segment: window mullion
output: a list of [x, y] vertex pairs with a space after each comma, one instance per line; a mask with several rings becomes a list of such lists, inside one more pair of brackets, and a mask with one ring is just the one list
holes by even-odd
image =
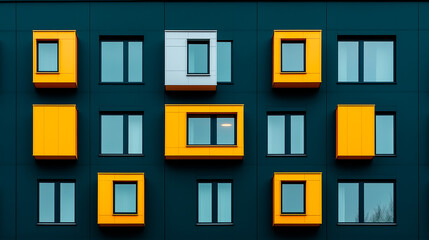
[[59, 182], [55, 182], [54, 189], [55, 193], [54, 194], [55, 197], [54, 202], [55, 206], [54, 207], [55, 214], [55, 218], [54, 222], [60, 222], [60, 191], [60, 187], [61, 183]]
[[129, 128], [128, 124], [129, 120], [129, 116], [128, 114], [124, 114], [123, 117], [123, 154], [128, 154], [128, 136], [128, 128]]
[[213, 223], [217, 223], [218, 221], [218, 184], [217, 182], [213, 182], [212, 185], [212, 221]]
[[285, 153], [283, 154], [291, 154], [291, 139], [291, 114], [286, 114], [285, 117]]
[[365, 183], [361, 182], [359, 184], [359, 222], [362, 223], [364, 222], [364, 217], [365, 219], [364, 212], [364, 184]]
[[211, 145], [217, 145], [217, 116], [211, 116], [210, 119], [211, 135]]
[[358, 81], [360, 82], [364, 82], [364, 41], [362, 40], [360, 41], [358, 41], [359, 52], [358, 56], [359, 64], [359, 70], [358, 68], [359, 74]]
[[124, 41], [123, 44], [123, 52], [124, 50], [123, 57], [124, 57], [123, 62], [123, 70], [124, 82], [128, 82], [128, 53], [128, 41]]

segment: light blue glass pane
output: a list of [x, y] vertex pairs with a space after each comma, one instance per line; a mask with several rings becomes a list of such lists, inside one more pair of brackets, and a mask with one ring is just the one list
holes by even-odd
[[364, 41], [364, 82], [393, 82], [394, 70], [394, 53], [393, 48], [394, 46], [393, 41], [376, 41], [378, 42]]
[[39, 222], [54, 222], [55, 220], [55, 183], [39, 183]]
[[188, 44], [188, 69], [190, 74], [197, 73], [203, 74], [207, 74], [208, 72], [208, 43], [206, 44], [203, 43], [199, 44]]
[[208, 223], [212, 222], [212, 183], [199, 183], [198, 186], [198, 222], [203, 223]]
[[235, 119], [233, 118], [217, 118], [217, 143], [218, 145], [227, 144], [234, 144], [235, 142]]
[[101, 154], [123, 154], [123, 115], [102, 115], [101, 118]]
[[376, 118], [376, 154], [394, 154], [394, 117], [391, 115], [377, 115]]
[[101, 42], [101, 57], [102, 55], [101, 64], [101, 82], [123, 82], [123, 70], [124, 72], [123, 65], [123, 42]]
[[38, 43], [38, 71], [51, 72], [57, 72], [58, 70], [58, 43]]
[[364, 218], [365, 222], [394, 222], [394, 183], [364, 183]]
[[60, 183], [60, 222], [75, 222], [75, 183]]
[[282, 43], [282, 71], [288, 71], [295, 72], [304, 71], [304, 65], [305, 67], [304, 58], [304, 54], [305, 44], [303, 43]]
[[279, 116], [273, 115], [268, 117], [268, 154], [285, 154], [285, 116]]
[[136, 209], [137, 199], [137, 184], [133, 183], [127, 184], [116, 184], [118, 183], [114, 184], [115, 188], [115, 212], [118, 213], [135, 213], [137, 208]]
[[231, 47], [232, 43], [230, 42], [218, 42], [217, 45], [217, 81], [220, 82], [231, 82], [231, 64], [232, 60], [231, 51]]
[[304, 115], [291, 115], [291, 154], [304, 154]]
[[228, 223], [232, 222], [231, 217], [231, 204], [232, 206], [231, 199], [232, 201], [231, 190], [232, 184], [230, 183], [218, 183], [218, 222], [223, 223]]
[[188, 132], [189, 144], [205, 144], [209, 145], [210, 143], [211, 134], [210, 122], [210, 118], [188, 118]]
[[359, 222], [359, 183], [339, 183], [338, 186], [338, 222]]
[[296, 183], [282, 183], [282, 212], [287, 213], [297, 213], [304, 212], [304, 184]]
[[128, 82], [142, 82], [143, 76], [143, 42], [129, 42], [128, 45]]
[[141, 115], [129, 115], [128, 120], [129, 121], [128, 126], [129, 127], [128, 132], [128, 153], [131, 154], [142, 154], [143, 142], [143, 128], [142, 130], [143, 124], [143, 116]]
[[338, 44], [338, 82], [358, 82], [359, 76], [359, 42], [347, 41], [339, 41]]

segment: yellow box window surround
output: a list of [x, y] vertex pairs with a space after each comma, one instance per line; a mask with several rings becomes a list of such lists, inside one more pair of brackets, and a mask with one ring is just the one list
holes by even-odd
[[[275, 172], [273, 178], [273, 226], [320, 226], [322, 223], [322, 172]], [[296, 183], [305, 183], [305, 191], [304, 198], [305, 202], [304, 207], [304, 213], [292, 214], [286, 214], [282, 213], [282, 183]]]
[[372, 159], [375, 154], [375, 105], [359, 105], [338, 105], [336, 111], [336, 159]]
[[[33, 30], [33, 82], [36, 88], [77, 88], [77, 39], [75, 30], [60, 30], [56, 31], [46, 30]], [[58, 48], [57, 50], [58, 54], [57, 58], [58, 64], [58, 71], [46, 72], [38, 72], [38, 43], [53, 43], [58, 42]]]
[[[273, 88], [316, 88], [320, 87], [321, 81], [321, 30], [274, 30], [273, 41], [273, 77], [272, 84]], [[282, 72], [282, 43], [286, 43], [289, 42], [303, 42], [305, 47], [304, 52], [304, 71], [296, 72]]]
[[[167, 104], [165, 107], [165, 159], [221, 159], [242, 159], [244, 155], [244, 104], [200, 104], [196, 105], [182, 104]], [[187, 145], [187, 125], [188, 115], [192, 114], [213, 115], [236, 115], [236, 138], [235, 145]]]
[[[141, 227], [145, 225], [145, 182], [144, 173], [98, 173], [98, 225], [104, 227]], [[137, 210], [135, 214], [114, 214], [114, 183], [122, 183], [120, 182], [129, 183], [136, 183], [137, 187], [137, 200], [136, 198]]]
[[77, 159], [77, 112], [76, 105], [59, 105], [49, 104], [45, 105], [41, 104], [35, 104], [33, 107], [33, 155], [35, 159]]

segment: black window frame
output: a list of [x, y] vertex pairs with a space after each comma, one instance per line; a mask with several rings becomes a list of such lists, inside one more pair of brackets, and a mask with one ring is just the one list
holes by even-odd
[[[396, 155], [397, 150], [396, 147], [397, 143], [396, 126], [396, 112], [386, 111], [376, 111], [375, 113], [375, 117], [374, 122], [375, 126], [374, 137], [375, 137], [374, 142], [374, 150], [375, 156], [380, 157], [395, 157]], [[391, 154], [377, 154], [376, 149], [376, 139], [377, 133], [376, 128], [377, 130], [376, 117], [379, 116], [383, 116], [381, 115], [388, 116], [393, 116], [393, 141], [393, 153]]]
[[[138, 211], [138, 182], [136, 181], [113, 181], [113, 214], [116, 215], [136, 215]], [[116, 184], [135, 184], [136, 188], [136, 203], [135, 207], [136, 211], [134, 212], [116, 212], [115, 207], [116, 209], [116, 201], [115, 188]]]
[[[77, 225], [76, 216], [76, 179], [38, 179], [37, 182], [37, 221], [36, 221], [38, 226], [53, 226], [57, 225], [66, 226], [75, 226]], [[54, 210], [54, 222], [39, 222], [40, 216], [40, 183], [54, 183]], [[74, 204], [74, 211], [75, 209], [74, 216], [74, 222], [62, 222], [60, 221], [61, 217], [60, 208], [61, 201], [60, 196], [61, 186], [60, 188], [61, 183], [74, 183], [74, 197], [75, 195]]]
[[[197, 208], [196, 215], [196, 225], [199, 226], [232, 226], [234, 221], [233, 220], [233, 197], [234, 199], [233, 190], [233, 180], [231, 179], [200, 179], [202, 180], [197, 180], [197, 185], [196, 204]], [[198, 191], [200, 182], [201, 183], [211, 183], [212, 185], [212, 222], [198, 222], [199, 210], [198, 212], [199, 206], [199, 193]], [[217, 196], [218, 198], [218, 184], [220, 183], [230, 183], [231, 185], [231, 222], [218, 222], [218, 205], [218, 201]]]
[[[38, 40], [36, 41], [37, 47], [37, 54], [36, 58], [37, 66], [37, 73], [59, 73], [60, 61], [59, 56], [59, 41], [58, 39], [56, 40]], [[57, 62], [56, 67], [57, 65], [57, 70], [55, 71], [41, 71], [39, 68], [39, 44], [43, 44], [45, 43], [56, 43], [57, 51]]]
[[[337, 38], [337, 81], [336, 79], [337, 84], [380, 84], [384, 85], [387, 84], [397, 84], [396, 77], [396, 53], [397, 55], [396, 46], [396, 35], [366, 35], [362, 36], [346, 35], [338, 35]], [[373, 42], [382, 42], [393, 41], [393, 81], [389, 82], [364, 81], [364, 41]], [[358, 82], [340, 82], [338, 78], [338, 42], [358, 42]]]
[[[144, 35], [122, 35], [120, 36], [99, 36], [99, 84], [102, 85], [144, 85], [144, 58], [145, 60], [144, 53]], [[123, 42], [123, 82], [102, 82], [102, 43], [104, 42]], [[129, 69], [128, 60], [128, 42], [142, 42], [142, 82], [129, 82], [128, 67]]]
[[[306, 73], [306, 59], [306, 51], [307, 53], [306, 46], [307, 46], [306, 41], [305, 39], [301, 40], [292, 40], [282, 39], [281, 42], [281, 47], [280, 62], [281, 66], [280, 67], [281, 73]], [[303, 62], [304, 66], [303, 67], [303, 71], [284, 71], [283, 68], [283, 44], [288, 44], [286, 43], [291, 43], [293, 44], [300, 43], [304, 45], [303, 52]]]
[[[186, 134], [187, 140], [186, 138], [187, 146], [237, 146], [237, 114], [232, 113], [230, 114], [203, 114], [205, 113], [197, 114], [189, 114], [188, 112], [187, 117]], [[189, 141], [189, 118], [210, 118], [210, 144], [190, 144]], [[234, 144], [217, 144], [217, 118], [230, 118], [234, 118]]]
[[[306, 213], [306, 181], [281, 181], [281, 215], [298, 215], [296, 214], [302, 215], [300, 214], [305, 215]], [[283, 212], [283, 184], [302, 184], [303, 186], [303, 212]]]
[[[144, 157], [144, 113], [142, 112], [112, 112], [102, 111], [99, 115], [99, 132], [100, 130], [99, 139], [99, 156], [102, 157]], [[123, 116], [123, 152], [122, 154], [118, 154], [102, 153], [102, 116]], [[128, 151], [128, 145], [129, 147], [128, 139], [129, 135], [128, 134], [129, 129], [128, 122], [129, 116], [142, 116], [142, 153], [140, 154], [129, 154]]]
[[[233, 60], [234, 59], [233, 52], [233, 40], [220, 40], [216, 41], [219, 43], [220, 42], [229, 42], [231, 45], [231, 81], [229, 82], [221, 82], [217, 81], [217, 84], [220, 85], [232, 85], [234, 84], [233, 79], [233, 65], [234, 67]], [[218, 50], [218, 45], [217, 48]], [[217, 67], [218, 69], [218, 64]], [[217, 55], [218, 57], [218, 54]]]
[[[361, 180], [342, 179], [337, 181], [337, 225], [373, 225], [392, 226], [396, 226], [397, 222], [397, 215], [396, 204], [397, 200], [396, 179], [383, 179]], [[364, 183], [389, 183], [393, 184], [393, 222], [365, 222], [364, 209]], [[359, 184], [358, 186], [359, 200], [358, 199], [359, 205], [359, 222], [339, 222], [338, 215], [339, 200], [338, 202], [339, 184], [341, 183], [355, 183]]]
[[[186, 61], [187, 67], [187, 75], [190, 76], [199, 76], [203, 75], [205, 76], [210, 75], [210, 39], [187, 39], [187, 63]], [[190, 73], [189, 68], [189, 45], [191, 45], [192, 44], [203, 44], [207, 45], [207, 72], [205, 73]]]

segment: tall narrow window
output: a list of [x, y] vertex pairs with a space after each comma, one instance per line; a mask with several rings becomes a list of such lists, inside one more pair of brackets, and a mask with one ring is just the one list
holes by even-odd
[[303, 40], [302, 42], [298, 41], [283, 41], [282, 44], [281, 71], [284, 72], [305, 72], [305, 43]]
[[59, 67], [58, 60], [58, 41], [53, 42], [49, 41], [50, 42], [44, 41], [39, 41], [37, 44], [37, 71], [40, 72], [58, 72]]
[[304, 148], [305, 136], [305, 121], [304, 114], [270, 114], [267, 119], [268, 123], [268, 142], [267, 140], [268, 148], [268, 154], [276, 155], [293, 154], [304, 154], [305, 152]]
[[232, 42], [230, 41], [218, 41], [217, 44], [217, 82], [222, 83], [226, 83], [231, 82], [232, 76]]
[[114, 182], [114, 213], [117, 214], [136, 214], [137, 212], [137, 183], [135, 182]]
[[188, 41], [188, 74], [209, 74], [209, 41]]
[[282, 214], [304, 214], [305, 212], [305, 182], [282, 182]]
[[188, 145], [236, 145], [236, 115], [199, 115], [190, 114], [188, 117]]
[[395, 124], [394, 119], [395, 119], [393, 114], [384, 114], [376, 113], [376, 120], [375, 124], [376, 134], [376, 154], [383, 155], [390, 155], [395, 154]]
[[45, 181], [39, 181], [39, 201], [38, 199], [39, 206], [39, 212], [38, 223], [42, 224], [57, 223], [75, 223], [75, 182]]
[[206, 224], [221, 223], [232, 223], [232, 182], [220, 182], [204, 181], [198, 183], [198, 223]]

